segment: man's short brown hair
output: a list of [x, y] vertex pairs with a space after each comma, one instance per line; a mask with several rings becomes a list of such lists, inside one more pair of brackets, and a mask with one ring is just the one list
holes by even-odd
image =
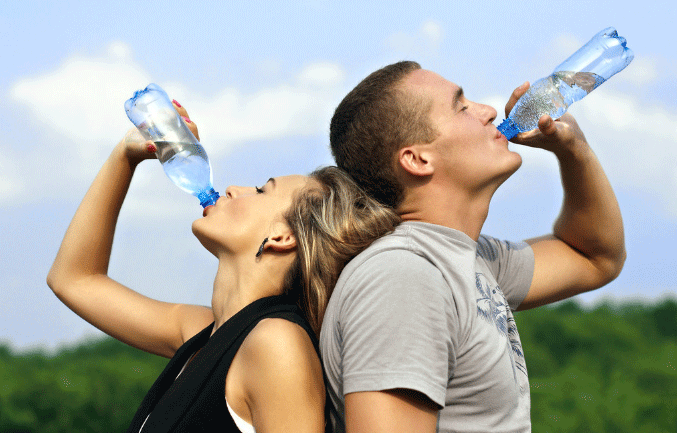
[[348, 172], [361, 187], [371, 196], [383, 204], [396, 209], [403, 197], [403, 188], [395, 173], [395, 155], [400, 148], [408, 144], [432, 142], [437, 134], [429, 122], [430, 102], [406, 93], [397, 86], [410, 73], [421, 68], [418, 63], [411, 61], [402, 61], [385, 67], [370, 74], [349, 93], [337, 107], [331, 121], [330, 130], [330, 143], [333, 156], [338, 166]]

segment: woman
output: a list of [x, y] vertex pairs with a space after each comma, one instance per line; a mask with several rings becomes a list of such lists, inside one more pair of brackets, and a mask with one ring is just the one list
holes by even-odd
[[[46, 282], [68, 307], [102, 331], [141, 350], [172, 358], [145, 398], [128, 431], [133, 432], [173, 431], [316, 432], [325, 431], [325, 390], [316, 339], [329, 295], [344, 264], [378, 237], [392, 230], [400, 218], [368, 198], [338, 168], [325, 168], [306, 176], [288, 176], [270, 179], [263, 187], [229, 187], [215, 205], [208, 207], [192, 227], [194, 235], [218, 260], [211, 308], [161, 302], [135, 292], [106, 276], [117, 218], [137, 164], [143, 160], [154, 157], [155, 147], [133, 128], [116, 147], [97, 176], [78, 209], [65, 236]], [[197, 130], [182, 106], [174, 105], [197, 137]]]

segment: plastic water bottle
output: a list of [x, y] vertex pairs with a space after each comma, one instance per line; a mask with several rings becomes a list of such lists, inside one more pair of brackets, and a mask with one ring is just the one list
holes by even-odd
[[205, 150], [174, 108], [166, 92], [156, 84], [151, 83], [145, 89], [136, 91], [132, 98], [125, 102], [125, 108], [127, 115], [145, 138], [155, 142], [157, 149], [156, 154], [167, 176], [181, 189], [197, 197], [204, 208], [216, 203], [219, 195], [213, 188], [213, 182], [211, 166]]
[[625, 68], [634, 58], [633, 51], [626, 47], [626, 39], [621, 37], [612, 26], [601, 31], [582, 47], [557, 67], [551, 75], [535, 82], [517, 102], [505, 120], [498, 127], [499, 131], [509, 139], [520, 133], [537, 128], [539, 118], [547, 113], [554, 119], [561, 117], [567, 110], [570, 105], [584, 97], [611, 77]]

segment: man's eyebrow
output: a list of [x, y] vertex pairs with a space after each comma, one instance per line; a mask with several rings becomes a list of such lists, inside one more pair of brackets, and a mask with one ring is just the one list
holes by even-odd
[[462, 87], [459, 87], [455, 92], [452, 99], [452, 103], [455, 108], [459, 103], [461, 98], [463, 98], [464, 94], [463, 89]]
[[270, 179], [267, 181], [272, 183], [274, 188], [276, 187], [276, 181], [275, 179], [271, 177], [272, 178], [268, 178]]

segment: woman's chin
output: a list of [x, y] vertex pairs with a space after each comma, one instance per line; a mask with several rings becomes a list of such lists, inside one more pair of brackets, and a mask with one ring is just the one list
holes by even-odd
[[199, 225], [200, 227], [200, 219], [198, 219], [193, 222], [191, 226], [192, 233], [197, 237], [199, 238], [199, 234], [200, 230]]
[[211, 253], [216, 256], [218, 251], [219, 244], [205, 232], [199, 224], [200, 220], [198, 220], [192, 223], [192, 231], [194, 235], [203, 246], [206, 249]]

